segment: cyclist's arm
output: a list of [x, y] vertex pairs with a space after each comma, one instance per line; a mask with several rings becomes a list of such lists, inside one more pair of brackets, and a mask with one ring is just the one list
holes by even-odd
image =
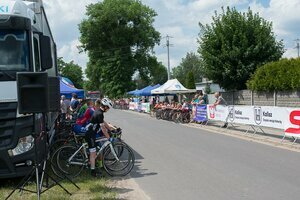
[[114, 130], [117, 128], [115, 126], [111, 125], [111, 124], [104, 121], [104, 122], [106, 129], [111, 130], [109, 131]]
[[105, 121], [104, 122], [100, 124], [101, 129], [104, 135], [107, 139], [110, 139], [110, 136], [107, 130], [106, 124], [107, 124]]

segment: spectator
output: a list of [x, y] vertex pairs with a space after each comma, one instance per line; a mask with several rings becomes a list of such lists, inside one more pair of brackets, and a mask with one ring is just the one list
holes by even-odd
[[78, 107], [77, 118], [78, 119], [82, 118], [83, 117], [85, 112], [88, 107], [87, 102], [91, 100], [89, 99], [83, 99], [80, 103]]
[[227, 107], [227, 102], [225, 100], [221, 95], [220, 92], [216, 92], [214, 95], [216, 99], [215, 104], [214, 102], [214, 106], [219, 105], [226, 105]]
[[196, 106], [199, 102], [199, 98], [198, 94], [195, 94], [195, 95], [191, 102], [192, 106], [192, 116], [190, 122], [193, 122], [194, 120], [194, 119], [196, 112]]
[[198, 98], [199, 101], [197, 105], [204, 105], [205, 104], [204, 101], [204, 96], [203, 95], [199, 95]]
[[94, 104], [92, 100], [90, 99], [88, 99], [86, 105], [87, 103], [87, 108], [84, 113], [84, 115], [76, 120], [76, 123], [73, 129], [75, 133], [85, 133], [86, 131], [85, 127], [89, 122], [94, 113]]
[[206, 94], [202, 92], [204, 91], [200, 90], [198, 93], [199, 96], [202, 96], [203, 102], [200, 104], [208, 104], [208, 98]]
[[69, 113], [70, 101], [67, 99], [66, 98], [64, 94], [63, 96], [62, 94], [60, 103], [61, 107], [61, 122], [65, 122], [65, 121], [69, 116], [68, 117]]
[[73, 93], [72, 96], [70, 107], [70, 109], [72, 112], [76, 112], [79, 105], [79, 102], [77, 94]]
[[[220, 105], [224, 105], [227, 106], [227, 102], [225, 100], [221, 95], [220, 92], [216, 92], [214, 95], [216, 99], [215, 104], [214, 102], [214, 106]], [[228, 124], [227, 119], [228, 119], [228, 115], [226, 118], [226, 120], [223, 126], [221, 127], [223, 128], [227, 128]]]

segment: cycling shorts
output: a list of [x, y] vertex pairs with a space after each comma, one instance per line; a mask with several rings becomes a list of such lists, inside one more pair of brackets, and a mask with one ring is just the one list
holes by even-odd
[[92, 130], [88, 130], [85, 135], [86, 142], [88, 143], [89, 151], [92, 152], [96, 152], [96, 135], [94, 131]]

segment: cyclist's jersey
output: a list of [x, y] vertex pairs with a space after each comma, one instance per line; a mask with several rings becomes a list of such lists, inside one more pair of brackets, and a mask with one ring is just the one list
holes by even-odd
[[100, 123], [101, 125], [104, 121], [104, 115], [102, 110], [100, 109], [96, 109], [94, 113], [90, 120], [90, 124], [94, 125], [92, 126], [89, 126], [89, 131], [90, 129], [90, 127], [93, 127], [93, 130], [97, 132], [98, 132], [98, 131], [100, 128]]
[[89, 107], [85, 112], [84, 116], [81, 118], [76, 120], [76, 124], [83, 126], [89, 123], [90, 120], [94, 113], [94, 109], [93, 107]]
[[77, 119], [79, 119], [83, 118], [84, 115], [86, 110], [87, 110], [88, 107], [87, 104], [85, 104], [81, 106], [77, 114]]

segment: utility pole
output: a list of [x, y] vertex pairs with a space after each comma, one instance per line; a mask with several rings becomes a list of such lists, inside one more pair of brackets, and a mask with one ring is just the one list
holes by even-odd
[[298, 37], [295, 41], [297, 42], [297, 44], [295, 48], [297, 49], [298, 54], [298, 58], [299, 58], [300, 44], [299, 45], [300, 39]]
[[167, 35], [166, 38], [166, 42], [168, 57], [168, 71], [167, 69], [168, 75], [168, 80], [170, 80], [170, 64], [169, 51], [169, 47], [172, 46], [169, 42], [169, 39], [172, 38], [171, 36]]

